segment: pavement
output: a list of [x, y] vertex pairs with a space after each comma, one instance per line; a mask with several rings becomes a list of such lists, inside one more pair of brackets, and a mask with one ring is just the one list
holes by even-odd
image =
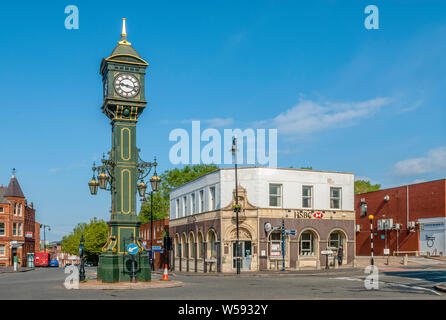
[[19, 266], [18, 271], [14, 271], [14, 268], [12, 267], [0, 267], [0, 273], [6, 273], [21, 272], [25, 272], [30, 271], [35, 269], [33, 268], [24, 267], [20, 267]]

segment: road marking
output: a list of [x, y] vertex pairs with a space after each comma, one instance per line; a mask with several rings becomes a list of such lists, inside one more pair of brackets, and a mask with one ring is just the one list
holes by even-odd
[[[427, 291], [435, 294], [438, 295], [442, 296], [443, 295], [434, 290], [422, 287], [416, 286], [411, 286], [403, 284], [388, 282], [380, 280], [379, 282], [385, 285], [393, 286], [397, 287], [401, 287], [410, 289]], [[333, 277], [328, 279], [332, 279], [341, 280], [355, 281], [359, 281], [363, 282], [365, 280], [364, 279], [349, 277]]]

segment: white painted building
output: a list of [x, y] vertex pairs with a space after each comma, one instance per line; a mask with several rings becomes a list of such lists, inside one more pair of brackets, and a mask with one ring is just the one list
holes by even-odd
[[441, 256], [445, 256], [446, 250], [446, 217], [440, 217], [436, 218], [417, 219], [420, 226], [420, 251], [424, 253], [425, 251], [428, 255]]
[[[238, 171], [240, 214], [240, 227], [244, 238], [242, 248], [246, 248], [249, 258], [244, 270], [272, 269], [271, 262], [277, 254], [271, 251], [272, 240], [277, 240], [277, 235], [264, 231], [264, 224], [279, 225], [284, 218], [285, 226], [298, 231], [298, 235], [286, 237], [286, 263], [289, 269], [307, 266], [317, 267], [322, 261], [321, 250], [337, 243], [344, 245], [345, 261], [350, 261], [354, 256], [355, 225], [354, 208], [354, 174], [348, 173], [286, 168], [252, 167], [242, 167]], [[218, 271], [230, 272], [233, 266], [234, 250], [233, 246], [235, 225], [233, 207], [235, 203], [235, 172], [233, 168], [227, 168], [214, 171], [172, 190], [170, 194], [170, 234], [175, 242], [175, 267], [186, 265], [186, 270], [207, 270], [206, 260], [214, 262]], [[206, 259], [212, 254], [217, 259]]]

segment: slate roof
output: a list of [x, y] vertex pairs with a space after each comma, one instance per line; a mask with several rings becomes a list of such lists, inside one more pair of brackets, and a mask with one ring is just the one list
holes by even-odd
[[25, 198], [20, 186], [15, 175], [13, 175], [8, 186], [4, 195], [4, 197], [20, 197]]
[[0, 204], [9, 204], [10, 202], [6, 199], [4, 197], [4, 193], [6, 192], [7, 188], [2, 186], [0, 186]]

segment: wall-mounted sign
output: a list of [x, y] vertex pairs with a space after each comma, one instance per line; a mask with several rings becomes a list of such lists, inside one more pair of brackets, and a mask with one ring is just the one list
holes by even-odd
[[32, 238], [33, 237], [33, 233], [31, 232], [25, 232], [25, 237], [28, 238]]
[[323, 217], [323, 213], [321, 212], [315, 212], [313, 216], [317, 219], [321, 219]]
[[271, 223], [267, 222], [266, 224], [265, 222], [264, 228], [267, 233], [272, 230], [272, 228]]
[[333, 254], [333, 251], [331, 250], [322, 250], [321, 253], [323, 255], [328, 255]]

